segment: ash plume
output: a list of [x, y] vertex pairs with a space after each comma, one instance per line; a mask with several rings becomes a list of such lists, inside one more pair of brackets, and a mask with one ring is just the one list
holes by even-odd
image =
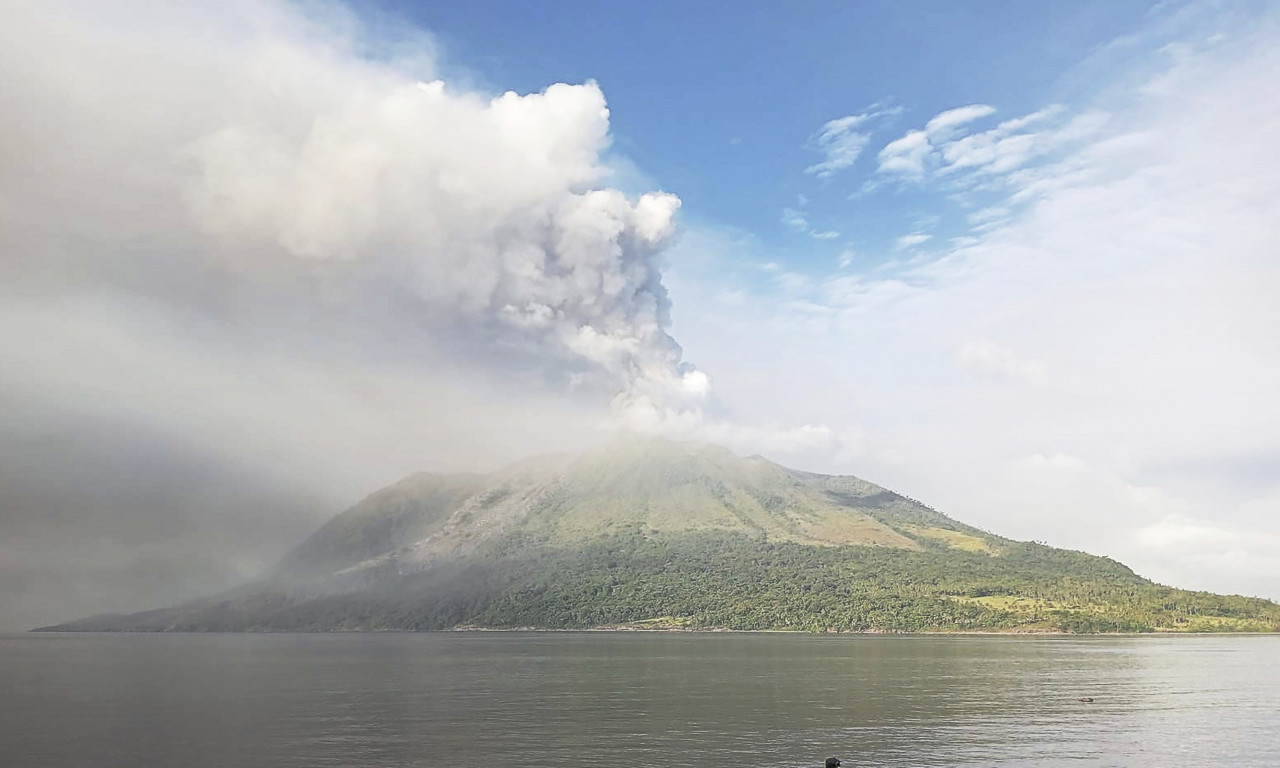
[[[0, 0], [0, 362], [0, 453], [28, 458], [1, 470], [0, 569], [27, 586], [0, 599], [0, 613], [40, 621], [51, 612], [130, 609], [224, 586], [277, 557], [286, 543], [361, 494], [415, 470], [489, 467], [536, 452], [577, 448], [601, 438], [601, 425], [702, 437], [708, 426], [750, 442], [759, 436], [716, 420], [707, 376], [687, 363], [670, 332], [670, 302], [661, 277], [664, 250], [674, 237], [679, 198], [660, 189], [631, 195], [617, 188], [609, 162], [609, 109], [597, 83], [552, 84], [537, 93], [491, 93], [443, 65], [431, 37], [358, 18], [339, 4], [255, 0], [185, 3]], [[201, 488], [257, 488], [234, 505], [276, 523], [270, 532], [220, 508], [215, 493], [194, 504], [175, 499], [161, 456], [186, 456], [180, 474], [201, 476]], [[208, 575], [169, 593], [155, 574], [180, 570], [194, 546], [210, 564]], [[109, 505], [93, 482], [64, 495], [69, 470], [131, 489]], [[78, 599], [43, 588], [74, 562]]]

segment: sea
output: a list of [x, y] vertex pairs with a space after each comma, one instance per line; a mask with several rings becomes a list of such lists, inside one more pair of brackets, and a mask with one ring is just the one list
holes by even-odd
[[446, 632], [432, 633], [232, 634], [0, 634], [0, 767], [153, 766], [239, 768], [262, 766], [518, 766], [529, 768], [581, 766], [816, 767], [833, 755], [847, 768], [862, 766], [1147, 766], [1169, 768], [1280, 766], [1280, 636], [930, 636], [643, 632]]

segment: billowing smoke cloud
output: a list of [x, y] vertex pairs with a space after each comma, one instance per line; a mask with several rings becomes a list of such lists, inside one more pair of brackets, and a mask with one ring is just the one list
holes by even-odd
[[[439, 79], [419, 79], [429, 65], [368, 58], [354, 23], [315, 25], [284, 4], [236, 3], [162, 18], [144, 5], [122, 19], [93, 18], [85, 7], [17, 10], [24, 36], [33, 36], [49, 54], [9, 63], [7, 73], [29, 72], [33, 64], [57, 82], [15, 83], [9, 113], [38, 116], [12, 125], [5, 146], [46, 163], [58, 147], [71, 156], [63, 169], [29, 168], [64, 195], [57, 218], [97, 248], [76, 250], [73, 259], [116, 261], [142, 237], [156, 258], [239, 279], [305, 281], [349, 299], [356, 290], [415, 300], [415, 330], [436, 348], [501, 350], [536, 362], [578, 386], [596, 385], [634, 400], [705, 395], [705, 378], [681, 365], [681, 351], [666, 332], [670, 308], [656, 259], [673, 231], [678, 197], [657, 191], [632, 199], [603, 185], [609, 172], [600, 159], [609, 142], [607, 103], [596, 84], [553, 85], [540, 94], [490, 96], [453, 90]], [[82, 211], [103, 194], [118, 198], [109, 207], [132, 205], [112, 251], [99, 251], [103, 232], [80, 232]], [[26, 242], [16, 268], [27, 269], [39, 258]], [[66, 15], [83, 20], [79, 40], [67, 35]], [[83, 75], [87, 81], [69, 90], [67, 80]], [[15, 178], [6, 195], [23, 195]], [[51, 136], [39, 118], [57, 124]]]
[[[429, 38], [369, 27], [338, 5], [258, 0], [191, 3], [0, 0], [0, 369], [0, 454], [28, 458], [0, 469], [0, 571], [30, 587], [14, 609], [14, 594], [0, 595], [0, 619], [16, 610], [31, 624], [97, 609], [133, 610], [228, 583], [270, 561], [311, 527], [364, 493], [414, 470], [486, 468], [535, 451], [575, 447], [602, 437], [601, 422], [686, 437], [756, 439], [703, 415], [714, 410], [707, 376], [689, 365], [669, 333], [670, 304], [660, 271], [680, 201], [661, 190], [632, 196], [610, 186], [608, 107], [597, 84], [552, 84], [539, 94], [486, 94], [441, 70]], [[41, 586], [73, 565], [85, 597], [56, 607]], [[197, 553], [209, 576], [183, 581], [181, 593], [162, 589]], [[79, 483], [67, 473], [113, 480]], [[231, 486], [242, 492], [221, 499], [216, 489]], [[106, 592], [132, 599], [102, 602]], [[199, 500], [179, 492], [199, 486]]]
[[217, 253], [251, 254], [300, 262], [357, 262], [360, 269], [396, 276], [425, 305], [425, 333], [457, 333], [482, 343], [534, 350], [540, 359], [560, 359], [575, 370], [575, 379], [594, 378], [622, 391], [656, 397], [692, 389], [681, 372], [680, 349], [666, 333], [670, 311], [655, 257], [672, 233], [678, 197], [652, 192], [632, 201], [616, 189], [596, 188], [605, 172], [598, 159], [608, 140], [608, 109], [597, 85], [553, 85], [541, 94], [488, 97], [451, 93], [442, 81], [414, 82], [387, 76], [335, 103], [310, 103], [302, 90], [296, 112], [313, 116], [301, 125], [252, 114], [203, 136], [183, 149], [195, 168], [185, 190], [196, 225], [217, 239]]

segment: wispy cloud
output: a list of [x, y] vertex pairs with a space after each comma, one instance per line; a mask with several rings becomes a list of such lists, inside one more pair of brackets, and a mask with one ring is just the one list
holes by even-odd
[[981, 225], [1009, 217], [1010, 211], [1008, 208], [1000, 206], [991, 206], [972, 213], [967, 216], [968, 221], [975, 225]]
[[924, 233], [916, 232], [896, 238], [894, 250], [905, 250], [924, 243], [932, 239], [932, 235]]
[[[794, 208], [784, 208], [780, 220], [783, 225], [795, 232], [805, 234], [816, 240], [832, 240], [840, 237], [840, 232], [832, 230], [819, 230], [812, 228], [805, 212]], [[799, 201], [801, 207], [807, 203], [807, 198], [800, 196]]]
[[863, 129], [873, 120], [880, 117], [900, 114], [901, 108], [872, 109], [862, 113], [834, 119], [824, 124], [810, 140], [811, 147], [825, 155], [823, 160], [805, 169], [805, 173], [825, 178], [853, 165], [870, 141], [871, 133]]
[[989, 131], [971, 135], [939, 146], [942, 161], [938, 173], [951, 173], [969, 168], [984, 174], [999, 174], [1009, 172], [1025, 165], [1032, 159], [1049, 153], [1070, 142], [1094, 135], [1105, 126], [1109, 119], [1107, 113], [1089, 112], [1075, 117], [1065, 124], [1056, 128], [1037, 132], [1016, 132], [1028, 123], [1016, 119]]
[[948, 110], [940, 113], [928, 121], [925, 128], [925, 133], [931, 137], [943, 137], [956, 128], [960, 126], [990, 115], [996, 112], [995, 108], [988, 105], [976, 104]]
[[823, 178], [852, 165], [857, 159], [870, 140], [870, 134], [854, 130], [867, 120], [869, 115], [864, 114], [846, 117], [830, 121], [823, 126], [813, 140], [814, 145], [826, 155], [824, 160], [807, 168], [805, 172]]
[[989, 105], [975, 104], [944, 111], [929, 120], [924, 129], [911, 130], [900, 138], [889, 143], [878, 153], [879, 169], [882, 173], [893, 173], [912, 178], [922, 177], [926, 170], [925, 165], [935, 146], [951, 137], [957, 128], [973, 121], [993, 114], [996, 110]]
[[793, 230], [799, 232], [806, 232], [809, 227], [809, 223], [803, 212], [790, 208], [784, 208], [782, 214], [781, 221], [784, 225]]
[[911, 218], [911, 224], [914, 230], [924, 230], [936, 228], [941, 221], [941, 216], [936, 214], [917, 214]]
[[880, 173], [896, 175], [913, 178], [923, 177], [925, 169], [925, 161], [932, 150], [926, 131], [920, 130], [913, 130], [886, 145], [878, 155]]
[[1060, 105], [1052, 105], [1032, 113], [1005, 121], [990, 130], [966, 134], [962, 129], [974, 121], [994, 114], [996, 110], [988, 105], [969, 105], [940, 113], [928, 121], [923, 129], [914, 129], [886, 145], [878, 154], [878, 174], [903, 181], [919, 181], [929, 178], [951, 177], [953, 183], [963, 183], [974, 177], [995, 177], [1018, 170], [1037, 158], [1041, 158], [1099, 133], [1109, 120], [1109, 115], [1099, 111], [1085, 112], [1061, 123], [1066, 109]]
[[[755, 289], [737, 310], [691, 306], [681, 318], [681, 339], [705, 365], [749, 369], [752, 380], [738, 379], [735, 406], [812, 421], [815, 413], [834, 429], [862, 428], [861, 454], [829, 471], [850, 470], [909, 488], [963, 518], [1009, 534], [1118, 557], [1146, 576], [1181, 586], [1280, 597], [1274, 552], [1280, 537], [1280, 490], [1271, 471], [1247, 482], [1218, 470], [1223, 453], [1273, 468], [1280, 434], [1280, 357], [1274, 351], [1280, 311], [1273, 297], [1280, 283], [1274, 252], [1274, 222], [1280, 219], [1280, 172], [1258, 159], [1273, 154], [1280, 102], [1265, 97], [1280, 68], [1280, 14], [1269, 10], [1260, 24], [1232, 26], [1231, 46], [1204, 47], [1202, 24], [1186, 32], [1194, 50], [1150, 81], [1151, 60], [1107, 87], [1106, 112], [1049, 107], [966, 135], [976, 121], [953, 125], [954, 135], [933, 145], [922, 123], [917, 129], [927, 160], [906, 165], [958, 192], [973, 227], [1000, 226], [955, 239], [944, 233], [883, 271], [859, 258], [784, 295]], [[944, 175], [946, 144], [987, 134], [951, 151], [968, 163]], [[745, 338], [766, 364], [743, 363], [744, 345], [723, 347], [726, 338]], [[700, 295], [684, 282], [672, 290]], [[905, 238], [929, 232], [904, 227]]]

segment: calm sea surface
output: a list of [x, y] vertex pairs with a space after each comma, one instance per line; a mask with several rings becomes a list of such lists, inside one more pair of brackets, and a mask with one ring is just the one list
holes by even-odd
[[918, 637], [707, 634], [515, 633], [295, 635], [0, 635], [0, 766], [7, 768], [78, 766], [628, 766], [820, 766], [827, 755], [840, 756], [847, 766], [1280, 766], [1280, 636], [1170, 637]]

